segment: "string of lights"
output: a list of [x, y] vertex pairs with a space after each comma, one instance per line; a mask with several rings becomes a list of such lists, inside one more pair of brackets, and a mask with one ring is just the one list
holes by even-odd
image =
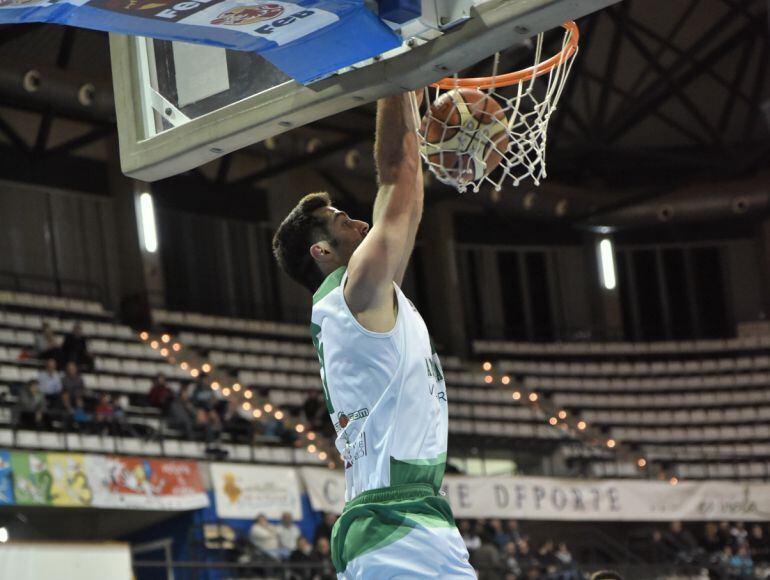
[[[548, 417], [547, 422], [551, 427], [560, 429], [567, 432], [572, 437], [587, 446], [605, 452], [609, 449], [617, 459], [634, 462], [640, 471], [650, 472], [651, 466], [649, 458], [640, 455], [614, 438], [608, 437], [582, 419], [570, 416], [569, 412], [565, 409], [560, 409], [546, 401], [536, 391], [525, 388], [523, 384], [515, 387], [511, 394], [512, 400], [517, 403], [528, 404], [534, 409], [538, 410]], [[485, 374], [484, 383], [491, 386], [495, 381], [493, 362], [485, 361], [480, 365]], [[666, 473], [661, 465], [659, 479], [668, 479], [671, 485], [677, 485], [680, 480], [676, 475]], [[513, 381], [509, 375], [503, 375], [499, 377], [500, 385], [509, 386]]]
[[225, 399], [237, 398], [241, 409], [255, 421], [270, 417], [282, 422], [296, 433], [298, 445], [304, 446], [310, 454], [317, 455], [319, 460], [326, 461], [330, 469], [336, 468], [335, 455], [332, 444], [313, 431], [310, 425], [294, 419], [285, 411], [267, 400], [258, 401], [252, 388], [245, 388], [224, 371], [216, 368], [212, 363], [202, 360], [199, 355], [186, 347], [169, 333], [154, 336], [148, 331], [139, 332], [139, 338], [166, 359], [169, 364], [177, 366], [195, 379], [204, 374], [211, 379], [210, 388]]

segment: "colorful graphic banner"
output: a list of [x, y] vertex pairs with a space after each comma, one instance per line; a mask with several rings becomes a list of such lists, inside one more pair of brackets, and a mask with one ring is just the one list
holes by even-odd
[[90, 466], [94, 475], [99, 474], [98, 480], [92, 476], [95, 483], [95, 503], [101, 507], [176, 510], [194, 509], [208, 506], [209, 502], [197, 463], [192, 461], [185, 461], [116, 456], [90, 456]]
[[0, 0], [0, 23], [48, 22], [154, 38], [212, 45], [239, 50], [258, 52], [287, 74], [300, 82], [307, 82], [399, 46], [400, 38], [364, 5], [364, 0], [304, 0], [264, 2], [253, 0]]
[[10, 453], [7, 451], [0, 451], [0, 505], [8, 505], [14, 503], [12, 473], [10, 459]]
[[[573, 521], [695, 521], [718, 520], [770, 521], [770, 485], [724, 481], [681, 482], [675, 487], [666, 482], [615, 480], [587, 480], [527, 477], [469, 477], [447, 476], [442, 489], [457, 518], [499, 518]], [[312, 507], [317, 510], [340, 513], [344, 505], [345, 476], [340, 472], [316, 468], [302, 468], [301, 473]]]
[[15, 503], [22, 505], [37, 505], [162, 510], [183, 510], [207, 507], [209, 503], [197, 462], [67, 453], [31, 453], [14, 451], [10, 453], [10, 463], [12, 474]]
[[212, 484], [214, 488], [217, 515], [222, 518], [253, 519], [259, 514], [264, 514], [270, 519], [279, 519], [284, 512], [289, 512], [295, 520], [302, 519], [301, 497], [297, 470], [287, 467], [258, 466], [235, 464], [216, 464], [211, 464]]
[[53, 505], [53, 496], [52, 491], [53, 477], [49, 470], [47, 460], [47, 453], [31, 453], [14, 451], [10, 453], [14, 488], [15, 503], [21, 505]]

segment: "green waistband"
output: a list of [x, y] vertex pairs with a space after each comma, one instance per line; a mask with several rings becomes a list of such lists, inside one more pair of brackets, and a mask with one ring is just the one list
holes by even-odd
[[436, 495], [432, 486], [427, 483], [411, 483], [409, 484], [401, 484], [388, 487], [369, 490], [363, 492], [350, 501], [346, 503], [345, 510], [361, 504], [370, 503], [382, 503], [390, 501], [395, 501], [417, 499]]

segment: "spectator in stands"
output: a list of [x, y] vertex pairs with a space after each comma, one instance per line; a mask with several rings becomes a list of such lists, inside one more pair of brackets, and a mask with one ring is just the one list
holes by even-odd
[[24, 386], [19, 393], [17, 405], [17, 414], [19, 427], [24, 428], [38, 429], [47, 426], [47, 417], [46, 413], [47, 405], [45, 397], [40, 391], [38, 381], [34, 380], [30, 380]]
[[472, 525], [470, 520], [461, 520], [459, 523], [459, 531], [469, 553], [471, 554], [481, 547], [481, 540], [476, 531]]
[[196, 420], [197, 412], [190, 398], [190, 383], [181, 385], [178, 397], [172, 398], [168, 406], [167, 421], [170, 428], [180, 430], [184, 432], [186, 438], [191, 441], [194, 437], [194, 428]]
[[83, 379], [79, 372], [77, 365], [72, 360], [66, 364], [64, 373], [61, 379], [62, 387], [62, 392], [67, 392], [72, 400], [79, 397], [84, 399], [84, 400], [90, 396]]
[[50, 358], [58, 360], [61, 354], [59, 342], [52, 329], [49, 323], [44, 322], [39, 333], [35, 337], [35, 357], [41, 360], [46, 360]]
[[90, 432], [94, 426], [92, 414], [86, 411], [85, 403], [82, 396], [72, 396], [69, 391], [63, 390], [57, 403], [54, 409], [56, 413], [62, 422], [65, 430], [69, 430], [73, 429], [79, 432]]
[[517, 545], [519, 557], [518, 558], [519, 564], [526, 578], [528, 577], [534, 572], [539, 572], [540, 564], [538, 560], [532, 552], [531, 553], [529, 542], [523, 538]]
[[106, 393], [101, 393], [97, 404], [95, 408], [94, 418], [96, 423], [97, 431], [103, 434], [108, 433], [114, 435], [118, 434], [115, 425], [115, 408], [111, 401], [111, 397]]
[[160, 409], [163, 415], [167, 417], [169, 408], [174, 397], [174, 394], [172, 390], [168, 385], [164, 374], [159, 373], [153, 382], [150, 390], [148, 394], [148, 398], [150, 405], [159, 409]]
[[730, 533], [730, 526], [729, 522], [723, 521], [719, 523], [718, 534], [723, 546], [726, 545], [731, 545], [732, 541], [732, 537]]
[[315, 562], [313, 556], [313, 547], [307, 539], [300, 535], [296, 543], [296, 546], [289, 556], [288, 560], [293, 564], [297, 564], [298, 567], [290, 571], [290, 578], [298, 580], [311, 580], [314, 575], [313, 565]]
[[548, 539], [545, 543], [544, 542], [538, 551], [538, 558], [541, 567], [545, 568], [547, 576], [556, 573], [561, 567], [561, 562], [555, 557], [555, 548], [553, 540]]
[[337, 519], [336, 515], [327, 511], [324, 515], [320, 523], [316, 526], [314, 534], [316, 541], [320, 538], [325, 538], [330, 539], [333, 527]]
[[62, 360], [64, 364], [71, 361], [75, 362], [80, 369], [93, 370], [93, 357], [88, 351], [86, 339], [82, 334], [82, 327], [78, 321], [73, 326], [72, 331], [66, 335], [61, 349], [62, 353]]
[[61, 378], [57, 370], [57, 364], [54, 358], [46, 359], [44, 369], [41, 370], [38, 376], [38, 381], [40, 392], [53, 402], [57, 399], [62, 390], [62, 383]]
[[196, 407], [209, 411], [214, 410], [216, 405], [216, 394], [211, 385], [211, 379], [206, 375], [201, 375], [196, 381], [192, 396], [192, 400]]
[[702, 541], [702, 545], [706, 552], [710, 554], [720, 551], [723, 545], [723, 543], [719, 536], [717, 524], [713, 522], [705, 523], [704, 530], [704, 536]]
[[499, 580], [502, 570], [502, 564], [499, 552], [489, 533], [485, 530], [479, 534], [481, 545], [470, 557], [470, 562], [477, 571], [479, 580]]
[[498, 549], [503, 550], [507, 544], [511, 541], [510, 535], [504, 530], [502, 522], [500, 519], [492, 519], [489, 523], [489, 528], [493, 542], [497, 545]]
[[732, 548], [728, 545], [724, 545], [720, 551], [711, 555], [709, 559], [709, 570], [714, 578], [726, 579], [730, 577], [730, 563], [733, 556]]
[[219, 439], [222, 429], [222, 421], [217, 409], [217, 400], [215, 391], [211, 387], [211, 382], [210, 378], [206, 376], [202, 376], [196, 383], [195, 389], [192, 395], [192, 401], [197, 410], [196, 415], [196, 425], [204, 434], [204, 438], [207, 443], [211, 443]]
[[669, 547], [664, 539], [662, 532], [658, 529], [653, 529], [650, 534], [649, 542], [645, 548], [644, 553], [645, 561], [646, 561], [652, 564], [659, 564], [671, 561], [671, 552]]
[[230, 398], [227, 402], [227, 407], [222, 418], [222, 422], [224, 430], [230, 433], [232, 440], [236, 442], [243, 442], [249, 444], [253, 441], [254, 421], [243, 416], [244, 411], [238, 401]]
[[504, 549], [503, 556], [503, 563], [506, 574], [510, 574], [516, 577], [518, 577], [523, 573], [517, 559], [517, 552], [516, 543], [510, 540]]
[[674, 557], [674, 562], [687, 563], [691, 563], [698, 548], [697, 543], [691, 533], [683, 527], [682, 523], [678, 521], [673, 521], [670, 525], [670, 530], [665, 536], [665, 541]]
[[512, 541], [518, 543], [522, 538], [522, 536], [519, 530], [519, 526], [517, 520], [508, 520], [506, 523], [506, 529], [511, 542]]
[[74, 412], [72, 403], [73, 399], [69, 391], [64, 388], [52, 409], [53, 414], [57, 415], [61, 422], [65, 431], [69, 431], [74, 427], [79, 427], [75, 424], [74, 417]]
[[[137, 429], [128, 419], [128, 410], [130, 406], [130, 402], [128, 396], [124, 394], [113, 400], [113, 407], [114, 411], [113, 418], [113, 423], [116, 433], [121, 436], [128, 437], [137, 437], [138, 433]], [[150, 428], [145, 426], [144, 434], [148, 436], [152, 430]]]
[[279, 555], [283, 558], [287, 558], [296, 545], [301, 533], [299, 527], [293, 522], [291, 513], [285, 511], [282, 515], [280, 524], [277, 527]]
[[754, 524], [751, 528], [748, 540], [751, 556], [755, 563], [766, 562], [770, 559], [770, 545], [764, 533], [762, 526], [758, 524]]
[[259, 514], [256, 518], [249, 531], [249, 537], [253, 547], [260, 553], [275, 558], [279, 557], [279, 543], [277, 529], [269, 522], [264, 514]]
[[560, 542], [557, 549], [554, 553], [554, 557], [558, 561], [560, 568], [564, 573], [562, 578], [565, 580], [574, 578], [576, 580], [582, 578], [577, 568], [572, 555], [565, 542]]
[[336, 573], [331, 559], [330, 546], [330, 542], [329, 538], [321, 536], [316, 539], [314, 554], [314, 560], [317, 564], [315, 580], [336, 580]]
[[749, 552], [747, 544], [743, 544], [738, 547], [736, 552], [731, 558], [729, 562], [731, 577], [740, 580], [750, 580], [754, 578], [754, 564]]
[[217, 442], [220, 438], [222, 431], [222, 426], [220, 418], [217, 412], [213, 410], [208, 412], [199, 408], [196, 414], [196, 426], [203, 435], [204, 441], [208, 444]]
[[93, 415], [86, 410], [85, 402], [82, 397], [75, 397], [74, 399], [70, 399], [67, 397], [70, 407], [72, 424], [76, 429], [80, 431], [89, 429], [93, 422]]
[[731, 543], [734, 548], [736, 548], [742, 545], [747, 541], [748, 537], [748, 532], [746, 529], [744, 522], [735, 522], [730, 529]]

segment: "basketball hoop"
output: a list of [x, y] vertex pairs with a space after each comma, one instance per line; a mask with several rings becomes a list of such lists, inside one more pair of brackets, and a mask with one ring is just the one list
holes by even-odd
[[[498, 192], [507, 175], [511, 177], [514, 186], [530, 177], [536, 186], [546, 177], [545, 156], [548, 124], [560, 97], [578, 50], [579, 32], [576, 22], [570, 21], [561, 25], [565, 29], [561, 52], [542, 61], [543, 33], [537, 35], [535, 46], [535, 62], [530, 68], [498, 75], [500, 52], [494, 55], [491, 76], [474, 78], [447, 77], [432, 85], [433, 104], [444, 95], [441, 110], [429, 105], [420, 127], [419, 134], [421, 155], [431, 171], [441, 182], [454, 186], [462, 193], [470, 187], [476, 193], [484, 182], [490, 182]], [[470, 110], [466, 98], [468, 89], [482, 92], [502, 108], [502, 113], [489, 114], [488, 99], [481, 103], [482, 111]], [[445, 103], [450, 100], [456, 103], [449, 112]], [[425, 102], [431, 93], [425, 88]]]

